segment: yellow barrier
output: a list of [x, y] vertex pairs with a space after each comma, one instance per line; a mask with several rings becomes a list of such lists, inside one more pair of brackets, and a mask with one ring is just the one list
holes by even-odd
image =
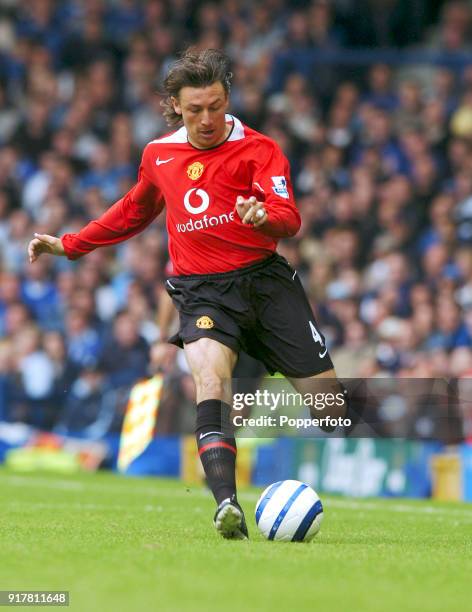
[[444, 454], [433, 456], [431, 464], [432, 468], [432, 478], [433, 488], [432, 495], [434, 499], [449, 501], [457, 501], [462, 499], [462, 477], [460, 456]]
[[[181, 476], [184, 482], [191, 484], [201, 484], [204, 480], [204, 474], [198, 454], [194, 435], [182, 436], [181, 457]], [[252, 463], [252, 458], [253, 450], [251, 446], [247, 446], [239, 444], [236, 462], [237, 486], [240, 487], [249, 485], [251, 481]]]
[[123, 423], [121, 435], [118, 461], [117, 465], [120, 472], [125, 472], [131, 463], [144, 452], [154, 436], [157, 417], [163, 385], [163, 376], [158, 374], [150, 378], [139, 382], [132, 388]]

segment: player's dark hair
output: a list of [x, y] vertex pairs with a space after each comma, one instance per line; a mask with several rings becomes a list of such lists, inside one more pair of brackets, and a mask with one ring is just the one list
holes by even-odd
[[178, 98], [180, 90], [185, 86], [196, 87], [205, 87], [220, 81], [228, 95], [230, 89], [232, 74], [230, 70], [230, 60], [222, 51], [215, 49], [207, 49], [200, 51], [190, 48], [171, 66], [163, 82], [166, 97], [161, 103], [165, 119], [170, 126], [178, 126], [182, 121], [182, 117], [175, 112], [172, 104], [171, 97]]

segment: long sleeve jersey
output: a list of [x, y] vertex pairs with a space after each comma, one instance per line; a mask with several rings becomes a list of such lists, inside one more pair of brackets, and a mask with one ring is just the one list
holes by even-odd
[[[99, 218], [89, 223], [77, 233], [63, 235], [62, 240], [68, 259], [76, 259], [99, 247], [119, 243], [142, 231], [166, 208], [170, 258], [176, 275], [209, 274], [230, 271], [250, 265], [267, 257], [274, 252], [280, 238], [293, 236], [300, 228], [300, 217], [294, 201], [288, 161], [274, 141], [244, 125], [235, 117], [227, 115], [226, 119], [232, 126], [229, 136], [222, 144], [209, 149], [198, 149], [189, 143], [185, 127], [149, 143], [144, 149], [137, 182], [127, 194], [113, 205]], [[248, 199], [251, 195], [264, 202], [269, 219], [259, 228], [242, 224], [235, 208], [236, 198], [240, 195]]]

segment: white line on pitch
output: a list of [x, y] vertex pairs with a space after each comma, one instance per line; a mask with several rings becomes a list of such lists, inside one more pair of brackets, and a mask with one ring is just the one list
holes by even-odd
[[[324, 502], [326, 508], [352, 509], [362, 511], [374, 511], [383, 510], [398, 513], [420, 514], [427, 516], [438, 516], [459, 517], [472, 520], [472, 505], [470, 511], [454, 508], [437, 507], [429, 505], [425, 502], [420, 506], [409, 505], [405, 503], [388, 501], [385, 498], [381, 501], [376, 502], [371, 498], [366, 499], [352, 500], [328, 497]], [[0, 480], [14, 486], [29, 486], [48, 489], [76, 491], [106, 491], [129, 496], [131, 490], [126, 490], [122, 487], [106, 483], [79, 482], [74, 480], [40, 478], [23, 475], [1, 475]], [[211, 498], [210, 492], [205, 489], [193, 488], [189, 490], [182, 490], [187, 487], [182, 483], [182, 489], [158, 486], [159, 488], [132, 486], [132, 492], [153, 497], [173, 497], [177, 498], [193, 496]], [[248, 502], [255, 502], [258, 498], [260, 493], [244, 491], [238, 494], [239, 499]]]

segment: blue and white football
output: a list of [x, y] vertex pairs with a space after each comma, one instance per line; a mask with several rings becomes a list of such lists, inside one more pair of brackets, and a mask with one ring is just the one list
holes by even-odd
[[318, 533], [323, 516], [323, 507], [318, 495], [311, 487], [297, 480], [284, 480], [272, 484], [264, 490], [256, 505], [255, 517], [257, 526], [267, 540], [290, 541], [309, 541]]

